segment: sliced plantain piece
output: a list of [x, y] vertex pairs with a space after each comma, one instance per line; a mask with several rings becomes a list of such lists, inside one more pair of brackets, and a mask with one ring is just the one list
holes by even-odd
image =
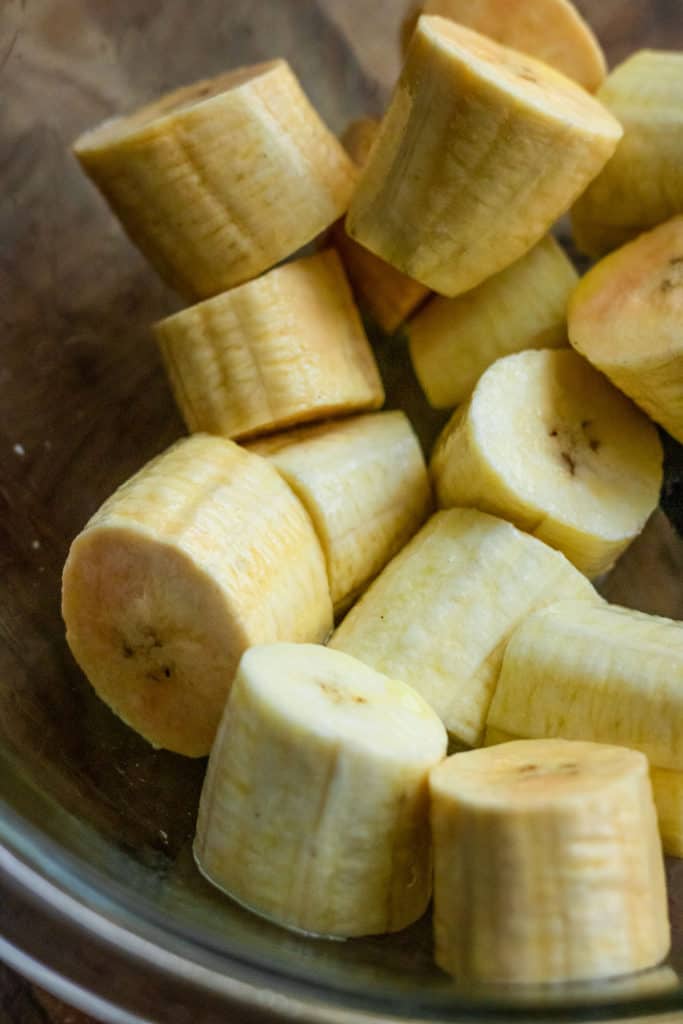
[[578, 280], [573, 265], [557, 242], [549, 235], [509, 268], [493, 276], [470, 292], [452, 299], [435, 297], [408, 324], [411, 360], [420, 383], [430, 404], [435, 408], [450, 408], [465, 400], [484, 371], [498, 358], [524, 349], [560, 347], [567, 344], [566, 309], [569, 297]]
[[204, 431], [234, 438], [244, 438], [331, 415], [376, 408], [384, 402], [383, 385], [339, 258], [332, 249], [278, 267], [260, 278], [168, 317], [155, 325], [155, 333], [178, 406], [190, 431]]
[[428, 816], [428, 772], [446, 753], [446, 731], [430, 707], [406, 685], [383, 676], [343, 653], [312, 645], [275, 644], [251, 648], [242, 658], [211, 757], [201, 799], [194, 850], [196, 862], [208, 880], [246, 907], [286, 927], [331, 938], [399, 931], [420, 917], [428, 906], [431, 890], [431, 855]]
[[572, 211], [572, 226], [577, 247], [593, 258], [598, 258], [675, 215], [683, 212], [683, 53], [645, 50], [635, 54], [613, 70], [597, 96], [623, 125], [624, 135], [614, 155], [576, 203]]
[[552, 739], [523, 741], [455, 755], [433, 769], [430, 776], [435, 867], [434, 888], [435, 957], [437, 964], [460, 980], [481, 983], [552, 983], [605, 978], [653, 967], [665, 957], [671, 945], [664, 866], [646, 756], [617, 746]]
[[265, 460], [224, 439], [198, 435], [181, 441], [143, 468], [108, 499], [73, 542], [64, 568], [62, 606], [70, 649], [96, 691], [118, 716], [155, 746], [197, 758], [209, 753], [239, 657], [249, 645], [281, 640], [321, 641], [332, 627], [332, 609], [323, 554], [308, 515], [274, 468]]
[[410, 684], [433, 706], [453, 738], [467, 745], [476, 745], [480, 740], [502, 660], [505, 642], [517, 624], [533, 609], [555, 602], [560, 594], [567, 598], [598, 600], [592, 586], [562, 555], [503, 521], [471, 509], [454, 509], [436, 514], [382, 572], [332, 635], [331, 646], [355, 656], [377, 670]]
[[[403, 274], [394, 267], [351, 239], [346, 232], [343, 221], [339, 221], [333, 228], [332, 241], [340, 255], [351, 284], [361, 306], [366, 310], [385, 333], [393, 334], [404, 321], [424, 302], [430, 293], [428, 288]], [[351, 123], [342, 138], [343, 144], [356, 165], [361, 169], [366, 162], [379, 128], [379, 121], [367, 118]]]
[[109, 120], [78, 138], [73, 149], [80, 162], [119, 218], [132, 241], [141, 249], [165, 281], [190, 300], [206, 298], [257, 276], [308, 243], [346, 211], [354, 185], [356, 170], [336, 138], [323, 124], [286, 61], [279, 60], [240, 69], [179, 89], [127, 116]]
[[[657, 768], [650, 766], [650, 776], [663, 849], [668, 856], [683, 857], [683, 771]], [[490, 746], [517, 740], [521, 737], [487, 724], [484, 740], [485, 745]]]
[[402, 411], [393, 411], [350, 418], [272, 436], [249, 444], [250, 449], [268, 458], [296, 493], [311, 517], [326, 556], [330, 590], [336, 613], [344, 611], [420, 527], [431, 509], [431, 489], [421, 448], [409, 421]]
[[565, 212], [612, 155], [623, 130], [615, 119], [579, 86], [547, 66], [443, 18], [422, 16], [410, 44], [404, 69], [353, 198], [345, 224], [349, 235], [398, 269], [449, 298], [469, 290], [523, 256], [546, 234], [554, 221]]
[[654, 766], [683, 772], [683, 687], [679, 684], [683, 667], [683, 624], [604, 603], [588, 605], [584, 602], [562, 601], [530, 615], [514, 633], [508, 645], [496, 693], [487, 720], [490, 727], [516, 736], [538, 738], [557, 736], [618, 744], [641, 750]]
[[683, 215], [661, 225], [606, 257], [583, 278], [569, 302], [569, 332], [571, 345], [679, 441], [683, 443]]
[[641, 530], [658, 503], [662, 479], [663, 450], [656, 430], [646, 417], [575, 352], [568, 350], [525, 351], [496, 361], [481, 377], [468, 403], [460, 407], [444, 430], [434, 450], [431, 465], [439, 506], [472, 506], [503, 517], [564, 553], [581, 571], [593, 578], [606, 571]]
[[[578, 83], [590, 92], [594, 92], [604, 80], [607, 72], [606, 59], [598, 40], [590, 27], [573, 4], [566, 0], [458, 0], [426, 0], [421, 9], [421, 13], [449, 18], [506, 46], [528, 54], [550, 65]], [[419, 14], [415, 13], [407, 22], [404, 31], [404, 39], [406, 44]]]
[[643, 751], [652, 765], [652, 780], [665, 853], [683, 857], [683, 712], [683, 693], [679, 682], [683, 668], [683, 623], [604, 604], [588, 609], [578, 602], [561, 602], [527, 618], [513, 634], [507, 648], [499, 682], [487, 721], [486, 744], [499, 743], [515, 737], [565, 737], [616, 743]]

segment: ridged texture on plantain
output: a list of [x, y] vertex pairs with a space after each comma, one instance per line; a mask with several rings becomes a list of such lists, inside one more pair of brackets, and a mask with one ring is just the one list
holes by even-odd
[[571, 345], [681, 443], [683, 436], [683, 215], [663, 224], [605, 258], [584, 277], [572, 296], [569, 307], [569, 331]]
[[662, 479], [662, 448], [656, 429], [636, 407], [572, 350], [525, 351], [499, 360], [482, 375], [469, 402], [458, 409], [438, 440], [430, 463], [440, 507], [471, 506], [503, 517], [564, 553], [582, 571], [592, 578], [607, 570], [641, 530], [658, 503]]
[[593, 97], [554, 69], [443, 18], [422, 16], [411, 42], [404, 69], [353, 198], [346, 221], [347, 231], [352, 237], [408, 275], [450, 298], [469, 290], [516, 261], [537, 243], [605, 165], [621, 135], [621, 126]]
[[280, 60], [236, 70], [173, 92], [130, 115], [106, 122], [78, 139], [73, 149], [85, 171], [100, 189], [131, 238], [170, 285], [191, 300], [205, 298], [257, 276], [310, 241], [346, 211], [355, 180], [355, 168], [335, 136], [323, 125], [286, 61]]
[[269, 458], [300, 499], [311, 517], [326, 556], [331, 595], [337, 613], [345, 609], [420, 527], [431, 509], [431, 490], [421, 448], [409, 421], [403, 412], [393, 411], [352, 418], [272, 436], [250, 444], [249, 449]]
[[[668, 856], [683, 857], [683, 772], [650, 766], [650, 776], [663, 849]], [[521, 737], [487, 724], [484, 740], [486, 747], [518, 740]]]
[[549, 983], [605, 978], [653, 967], [665, 957], [671, 945], [664, 866], [646, 758], [640, 753], [615, 746], [559, 740], [530, 740], [455, 755], [433, 769], [430, 778], [434, 851], [434, 926], [436, 963], [459, 980], [480, 983]]
[[613, 70], [597, 96], [623, 125], [624, 135], [614, 155], [576, 203], [572, 211], [572, 227], [577, 246], [593, 258], [597, 258], [675, 215], [683, 212], [683, 53], [645, 50], [637, 53]]
[[683, 856], [683, 696], [679, 680], [683, 671], [683, 624], [606, 604], [589, 610], [577, 602], [563, 602], [529, 617], [514, 633], [506, 652], [499, 683], [488, 717], [486, 743], [497, 743], [512, 737], [564, 737], [618, 743], [646, 753], [652, 767], [652, 781], [665, 851], [673, 856]]
[[249, 645], [280, 640], [317, 641], [324, 639], [333, 622], [323, 554], [308, 515], [274, 468], [265, 460], [224, 439], [198, 436], [180, 441], [141, 470], [109, 498], [73, 542], [64, 570], [62, 607], [70, 649], [96, 691], [118, 716], [154, 745], [192, 757], [209, 753], [239, 657]]
[[[604, 80], [607, 72], [606, 59], [596, 36], [573, 4], [565, 0], [458, 0], [426, 0], [421, 9], [421, 13], [449, 18], [506, 46], [530, 55], [554, 68], [577, 82], [590, 92], [594, 92]], [[405, 43], [409, 42], [410, 22], [408, 22], [404, 34]], [[413, 29], [417, 18], [415, 13], [412, 19]]]
[[380, 407], [385, 399], [381, 379], [339, 258], [333, 249], [280, 266], [262, 277], [178, 313], [156, 324], [155, 333], [178, 405], [190, 431], [204, 431], [237, 439], [332, 415]]
[[334, 633], [330, 645], [354, 655], [372, 667], [414, 687], [433, 706], [454, 738], [468, 745], [476, 745], [481, 738], [488, 709], [502, 660], [504, 644], [515, 627], [530, 611], [556, 601], [559, 593], [568, 598], [597, 600], [589, 582], [557, 552], [505, 522], [468, 508], [437, 513], [377, 578]]
[[488, 715], [488, 725], [516, 736], [538, 738], [557, 736], [618, 744], [641, 750], [654, 766], [683, 772], [683, 632], [681, 623], [614, 606], [563, 601], [529, 616], [515, 631], [507, 647], [497, 690]]
[[[360, 304], [386, 333], [394, 333], [403, 322], [423, 303], [430, 293], [428, 288], [404, 274], [350, 238], [346, 231], [342, 220], [333, 227], [332, 242], [339, 253], [354, 291]], [[359, 168], [365, 164], [379, 128], [379, 121], [366, 118], [350, 124], [342, 139], [346, 150]]]
[[416, 374], [430, 404], [437, 409], [453, 407], [466, 399], [483, 372], [498, 358], [524, 349], [561, 347], [567, 343], [566, 310], [569, 297], [578, 280], [575, 268], [552, 236], [548, 236], [523, 257], [470, 292], [452, 299], [435, 297], [408, 324], [410, 354]]
[[428, 771], [446, 755], [446, 732], [435, 714], [411, 688], [378, 674], [352, 658], [324, 647], [279, 644], [252, 648], [243, 656], [211, 757], [200, 804], [194, 851], [199, 870], [215, 885], [248, 908], [284, 926], [316, 935], [343, 937], [396, 931], [415, 921], [426, 909], [431, 893], [431, 856], [428, 816]]

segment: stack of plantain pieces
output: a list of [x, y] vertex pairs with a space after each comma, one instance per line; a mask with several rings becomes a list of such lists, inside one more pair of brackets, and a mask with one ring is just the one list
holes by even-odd
[[[429, 0], [404, 29], [405, 64], [383, 117], [353, 124], [342, 142], [322, 123], [285, 60], [244, 68], [186, 88], [88, 132], [74, 145], [78, 159], [151, 264], [191, 305], [153, 326], [174, 396], [190, 433], [112, 494], [74, 540], [63, 574], [63, 612], [71, 649], [103, 701], [151, 743], [193, 757], [210, 754], [194, 849], [197, 866], [215, 886], [250, 909], [289, 929], [338, 938], [400, 930], [422, 915], [434, 891], [436, 963], [466, 982], [565, 982], [641, 970], [662, 960], [670, 944], [661, 849], [683, 855], [683, 729], [679, 703], [683, 624], [607, 605], [593, 586], [639, 535], [658, 503], [664, 469], [658, 423], [683, 441], [683, 188], [681, 182], [683, 55], [641, 52], [609, 75], [599, 43], [569, 0]], [[405, 410], [415, 395], [393, 395], [387, 412], [383, 382], [356, 302], [386, 335], [401, 360], [401, 333], [428, 403], [453, 412], [426, 461]], [[581, 279], [551, 231], [570, 212], [579, 248], [604, 260]], [[447, 736], [454, 747], [493, 747], [446, 756]]]

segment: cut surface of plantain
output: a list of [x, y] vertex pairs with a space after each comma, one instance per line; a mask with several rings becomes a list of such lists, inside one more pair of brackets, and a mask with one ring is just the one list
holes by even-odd
[[438, 501], [441, 507], [472, 506], [503, 517], [564, 553], [583, 572], [593, 578], [610, 568], [629, 543], [638, 535], [658, 503], [662, 479], [663, 452], [656, 428], [633, 404], [571, 349], [527, 351], [499, 359], [482, 375], [468, 403], [457, 410], [436, 444], [431, 463]]
[[250, 444], [249, 449], [268, 458], [292, 488], [310, 515], [325, 553], [331, 594], [336, 614], [344, 610], [420, 527], [431, 509], [431, 489], [421, 449], [408, 418], [400, 410], [356, 417], [272, 436]]
[[606, 257], [584, 277], [572, 296], [569, 307], [569, 333], [572, 346], [679, 441], [683, 443], [683, 215], [661, 225]]
[[430, 776], [434, 854], [434, 926], [436, 963], [459, 979], [482, 983], [552, 983], [604, 978], [646, 969], [660, 963], [671, 947], [663, 859], [646, 756], [617, 746], [552, 739], [523, 741], [455, 755], [433, 769]]
[[[421, 9], [421, 13], [449, 18], [506, 46], [530, 55], [554, 68], [577, 82], [589, 92], [594, 92], [605, 79], [607, 68], [605, 56], [595, 35], [574, 5], [567, 0], [451, 0], [426, 0]], [[412, 22], [413, 29], [417, 17], [416, 13], [406, 24], [404, 38], [407, 45]]]
[[253, 647], [242, 658], [211, 756], [201, 798], [194, 849], [197, 865], [210, 882], [248, 908], [288, 928], [328, 937], [346, 937], [397, 931], [415, 921], [425, 911], [431, 894], [431, 855], [428, 816], [428, 771], [446, 755], [446, 734], [442, 724], [422, 698], [403, 683], [388, 679], [343, 653], [312, 645], [277, 644]]
[[429, 402], [436, 409], [453, 407], [466, 399], [481, 375], [497, 358], [526, 349], [560, 347], [567, 344], [566, 310], [569, 296], [579, 280], [572, 263], [552, 236], [548, 236], [523, 257], [470, 292], [452, 299], [434, 297], [408, 324], [410, 355], [415, 372]]
[[178, 406], [190, 431], [201, 431], [239, 438], [277, 430], [297, 423], [381, 406], [384, 400], [383, 385], [339, 258], [331, 249], [277, 268], [255, 280], [184, 310], [157, 323], [154, 330]]
[[517, 624], [532, 610], [558, 600], [558, 593], [568, 598], [598, 600], [592, 586], [562, 555], [504, 521], [471, 509], [454, 509], [436, 514], [379, 575], [332, 636], [330, 645], [355, 656], [375, 669], [410, 684], [433, 706], [453, 738], [467, 745], [476, 745], [480, 740], [502, 660], [505, 642]]
[[191, 300], [208, 297], [257, 276], [308, 243], [346, 211], [357, 173], [340, 143], [321, 121], [286, 61], [279, 60], [240, 69], [179, 89], [127, 116], [113, 119], [79, 137], [73, 148], [84, 170], [100, 189], [133, 241], [172, 287]]
[[[352, 286], [361, 306], [366, 309], [385, 333], [392, 334], [426, 299], [430, 293], [428, 288], [404, 274], [349, 237], [341, 220], [334, 227], [332, 235], [333, 244], [339, 253]], [[366, 162], [379, 128], [379, 121], [368, 117], [350, 124], [342, 138], [343, 144], [356, 165], [361, 169]]]
[[572, 227], [577, 246], [591, 257], [598, 258], [675, 215], [683, 212], [683, 53], [645, 50], [635, 54], [613, 70], [597, 96], [623, 125], [624, 135], [614, 155], [578, 200], [572, 211]]
[[398, 269], [449, 298], [467, 291], [524, 256], [547, 232], [555, 220], [568, 209], [612, 154], [621, 135], [620, 124], [582, 88], [547, 66], [444, 18], [421, 16], [411, 42], [404, 69], [355, 192], [345, 223], [350, 236]]
[[249, 645], [281, 640], [321, 641], [332, 627], [332, 609], [323, 554], [308, 515], [271, 464], [227, 440], [199, 435], [182, 440], [147, 465], [108, 499], [72, 543], [63, 574], [62, 610], [71, 651], [98, 694], [120, 718], [155, 746], [195, 757], [209, 753], [239, 657]]

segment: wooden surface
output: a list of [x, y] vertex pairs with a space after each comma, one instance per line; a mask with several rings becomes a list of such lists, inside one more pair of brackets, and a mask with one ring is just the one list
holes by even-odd
[[[69, 144], [85, 128], [177, 85], [244, 63], [283, 55], [290, 60], [315, 104], [333, 129], [340, 131], [348, 119], [382, 110], [399, 66], [398, 29], [410, 3], [397, 0], [147, 0], [0, 0], [0, 401], [0, 680], [0, 733], [67, 806], [127, 844], [173, 855], [190, 833], [202, 768], [151, 751], [111, 717], [93, 696], [65, 651], [58, 606], [59, 576], [69, 541], [111, 489], [183, 431], [148, 332], [149, 324], [180, 305], [129, 243], [70, 155]], [[584, 0], [580, 5], [605, 43], [612, 63], [637, 46], [683, 48], [683, 0]], [[611, 584], [611, 596], [628, 600], [636, 576], [640, 589], [633, 601], [650, 610], [681, 614], [681, 547], [664, 520], [659, 518]], [[82, 1021], [2, 969], [0, 973], [0, 1024]]]

